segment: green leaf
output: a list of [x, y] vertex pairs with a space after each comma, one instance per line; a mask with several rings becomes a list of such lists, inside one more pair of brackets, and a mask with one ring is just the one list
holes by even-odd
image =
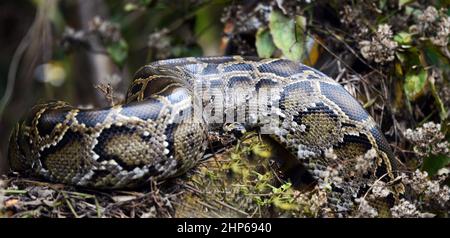
[[433, 96], [435, 100], [435, 104], [436, 104], [439, 110], [439, 115], [441, 120], [444, 121], [447, 119], [448, 115], [447, 109], [439, 95], [437, 88], [436, 90], [435, 80], [429, 80], [430, 82], [430, 88]]
[[221, 46], [222, 29], [222, 25], [220, 21], [220, 15], [223, 9], [221, 4], [209, 4], [204, 7], [198, 10], [196, 14], [195, 23], [195, 29], [194, 29], [198, 44], [203, 49], [203, 55], [208, 56], [220, 55], [221, 51], [220, 44]]
[[115, 63], [121, 66], [123, 65], [128, 55], [128, 46], [126, 42], [127, 41], [122, 40], [113, 43], [107, 47], [107, 51], [110, 56]]
[[407, 58], [405, 54], [398, 52], [395, 53], [395, 54], [398, 60], [402, 63], [404, 63]]
[[272, 202], [274, 206], [282, 210], [294, 210], [298, 209], [298, 204], [291, 203], [283, 200], [282, 198], [278, 197], [274, 197]]
[[379, 9], [384, 9], [385, 5], [386, 7], [387, 0], [380, 0], [379, 3]]
[[423, 93], [426, 84], [427, 78], [428, 75], [426, 70], [421, 70], [418, 74], [410, 73], [407, 74], [405, 79], [404, 86], [405, 93], [408, 99], [408, 100], [413, 101], [419, 96]]
[[256, 44], [255, 42], [257, 52], [259, 57], [266, 58], [270, 58], [276, 49], [269, 31], [266, 29], [261, 28], [257, 31], [256, 36]]
[[416, 0], [399, 0], [399, 4], [398, 2], [399, 8], [401, 8], [405, 5], [414, 1]]
[[273, 10], [270, 15], [269, 20], [269, 26], [273, 41], [276, 47], [281, 50], [284, 56], [289, 59], [295, 61], [301, 61], [304, 55], [304, 46], [305, 42], [304, 31], [304, 26], [305, 22], [303, 17], [297, 17], [296, 20], [288, 18], [281, 13], [277, 11]]
[[450, 157], [445, 155], [439, 155], [435, 156], [431, 156], [425, 159], [421, 169], [427, 171], [430, 176], [434, 176], [440, 169], [446, 167], [449, 163], [450, 165]]
[[290, 187], [291, 189], [292, 184], [290, 182], [283, 184], [281, 187], [281, 188], [283, 192], [289, 189]]
[[262, 158], [269, 158], [271, 155], [271, 153], [269, 149], [265, 147], [260, 144], [258, 144], [251, 147], [252, 148], [252, 152], [256, 155]]
[[395, 41], [403, 47], [401, 48], [407, 48], [411, 47], [412, 39], [412, 35], [406, 32], [400, 32], [394, 36], [394, 41]]
[[131, 3], [127, 3], [124, 7], [124, 10], [128, 12], [133, 11], [138, 9], [138, 6], [135, 4]]
[[426, 61], [430, 64], [444, 71], [446, 70], [450, 70], [450, 65], [448, 59], [444, 56], [442, 54], [439, 48], [438, 48], [433, 45], [429, 44], [423, 51]]

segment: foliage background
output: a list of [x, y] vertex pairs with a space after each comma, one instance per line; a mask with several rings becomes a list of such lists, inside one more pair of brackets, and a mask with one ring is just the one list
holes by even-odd
[[311, 65], [334, 78], [359, 100], [379, 124], [390, 143], [401, 165], [401, 170], [407, 174], [426, 172], [429, 178], [442, 184], [449, 184], [449, 109], [450, 101], [449, 70], [450, 0], [375, 0], [365, 1], [277, 0], [271, 1], [193, 0], [129, 0], [123, 1], [101, 0], [84, 1], [78, 0], [5, 0], [0, 3], [0, 92], [2, 96], [0, 104], [0, 145], [1, 155], [0, 172], [7, 172], [6, 153], [7, 141], [11, 128], [33, 104], [54, 99], [63, 100], [75, 105], [102, 107], [121, 101], [134, 72], [145, 63], [160, 59], [189, 56], [238, 54], [265, 57], [284, 57]]

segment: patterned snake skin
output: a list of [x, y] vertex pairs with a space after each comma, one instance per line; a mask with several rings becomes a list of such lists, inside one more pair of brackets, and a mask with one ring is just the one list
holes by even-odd
[[[137, 72], [123, 104], [101, 109], [81, 109], [73, 107], [64, 102], [54, 102], [34, 106], [27, 118], [16, 126], [10, 139], [9, 158], [13, 170], [42, 177], [51, 181], [87, 187], [114, 189], [135, 186], [151, 179], [161, 180], [178, 175], [195, 166], [206, 150], [208, 133], [212, 131], [223, 131], [224, 125], [237, 125], [249, 130], [259, 130], [289, 150], [314, 178], [320, 178], [331, 164], [350, 164], [370, 150], [377, 152], [374, 161], [376, 169], [369, 172], [378, 177], [382, 175], [389, 180], [393, 180], [394, 157], [389, 145], [371, 117], [363, 108], [344, 88], [322, 73], [304, 65], [283, 59], [264, 59], [236, 56], [218, 57], [186, 58], [157, 61], [143, 67]], [[335, 156], [327, 156], [331, 150]]]

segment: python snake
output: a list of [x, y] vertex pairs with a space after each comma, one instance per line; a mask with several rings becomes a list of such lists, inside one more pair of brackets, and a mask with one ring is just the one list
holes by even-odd
[[[223, 131], [224, 125], [237, 125], [249, 130], [259, 130], [290, 151], [315, 178], [320, 178], [329, 166], [335, 164], [351, 164], [370, 150], [377, 152], [374, 159], [375, 169], [367, 172], [378, 177], [383, 174], [389, 181], [394, 179], [395, 160], [389, 145], [374, 121], [357, 100], [352, 97], [343, 87], [319, 71], [301, 64], [283, 59], [263, 59], [235, 56], [172, 59], [157, 61], [143, 67], [136, 73], [123, 104], [101, 109], [80, 109], [59, 101], [34, 106], [28, 117], [16, 126], [10, 139], [8, 156], [13, 170], [42, 177], [51, 181], [86, 187], [114, 189], [135, 186], [152, 179], [161, 180], [181, 174], [193, 167], [202, 157], [207, 147], [207, 136], [210, 131]], [[331, 150], [335, 156], [326, 156]], [[347, 173], [353, 173], [350, 166]]]

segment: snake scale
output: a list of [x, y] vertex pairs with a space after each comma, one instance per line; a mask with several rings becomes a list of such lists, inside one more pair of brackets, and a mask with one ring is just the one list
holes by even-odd
[[[122, 104], [100, 109], [82, 109], [73, 107], [64, 102], [56, 101], [34, 106], [26, 119], [17, 124], [10, 139], [8, 156], [13, 170], [40, 177], [56, 182], [86, 187], [113, 189], [137, 186], [151, 179], [160, 180], [182, 174], [196, 165], [206, 151], [208, 134], [212, 131], [223, 131], [224, 125], [234, 125], [250, 130], [259, 130], [292, 153], [314, 178], [320, 178], [331, 164], [351, 164], [370, 150], [375, 151], [375, 169], [369, 172], [374, 176], [383, 176], [389, 180], [394, 180], [395, 159], [389, 145], [374, 121], [357, 100], [352, 97], [343, 87], [322, 73], [305, 65], [284, 59], [262, 59], [238, 56], [219, 57], [196, 57], [162, 60], [151, 63], [138, 70]], [[334, 156], [327, 156], [331, 150]]]

